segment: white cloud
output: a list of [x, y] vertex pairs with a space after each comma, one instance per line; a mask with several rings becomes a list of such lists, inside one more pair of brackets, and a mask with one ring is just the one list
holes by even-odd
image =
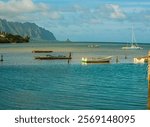
[[116, 19], [125, 19], [126, 17], [126, 16], [119, 5], [113, 4], [108, 4], [110, 5], [106, 5], [106, 9], [107, 8], [112, 10], [112, 12], [110, 12], [111, 18]]
[[[10, 0], [6, 2], [4, 2], [0, 1], [0, 18], [2, 18], [15, 21], [36, 21], [44, 18], [45, 16], [47, 19], [54, 20], [62, 18], [61, 13], [60, 15], [59, 11], [56, 11], [52, 9], [47, 5], [43, 3], [36, 3], [31, 0]], [[42, 16], [44, 17], [41, 17]], [[38, 18], [39, 17], [41, 18]]]
[[9, 20], [15, 20], [15, 18], [20, 21], [21, 20], [26, 21], [24, 20], [30, 21], [34, 19], [33, 18], [37, 19], [36, 15], [42, 19], [53, 20], [57, 20], [64, 19], [66, 23], [71, 24], [73, 24], [77, 22], [82, 24], [86, 23], [91, 24], [97, 24], [101, 23], [105, 20], [123, 20], [127, 17], [126, 16], [122, 9], [119, 5], [115, 4], [106, 4], [100, 5], [97, 9], [96, 7], [94, 8], [83, 6], [76, 4], [75, 4], [71, 6], [64, 6], [60, 8], [50, 7], [50, 6], [43, 3], [36, 3], [32, 1], [34, 0], [10, 0], [6, 2], [0, 2], [0, 18], [5, 18]]
[[80, 9], [81, 10], [85, 10], [81, 12], [79, 16], [80, 16], [79, 19], [82, 23], [86, 23], [95, 25], [104, 23], [105, 22], [109, 22], [114, 21], [118, 22], [119, 21], [123, 21], [127, 19], [127, 16], [121, 7], [122, 6], [120, 6], [116, 4], [103, 4], [96, 8], [92, 8], [86, 9], [85, 8], [81, 9], [81, 6]]
[[62, 23], [65, 23], [61, 25], [63, 25], [67, 24], [67, 26], [72, 25], [78, 25], [87, 24], [96, 25], [104, 23], [102, 22], [121, 21], [126, 20], [126, 15], [121, 6], [120, 6], [116, 4], [103, 4], [97, 7], [91, 7], [83, 6], [75, 4], [74, 5], [61, 9], [62, 12], [60, 13], [63, 15], [64, 19]]
[[33, 1], [31, 0], [10, 0], [7, 2], [0, 2], [0, 13], [8, 13], [15, 14], [22, 13], [26, 13], [38, 11], [44, 11], [48, 9], [48, 7], [44, 4], [41, 3], [37, 4], [33, 3]]
[[126, 15], [122, 9], [121, 6], [120, 6], [116, 4], [104, 4], [106, 5], [102, 5], [98, 7], [98, 8], [93, 11], [93, 12], [97, 14], [97, 16], [100, 16], [98, 17], [102, 19], [106, 19], [109, 20], [107, 19], [112, 20], [124, 20], [126, 17]]

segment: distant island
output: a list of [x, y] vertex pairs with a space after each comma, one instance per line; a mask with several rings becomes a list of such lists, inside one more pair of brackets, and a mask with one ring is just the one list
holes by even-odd
[[25, 43], [29, 42], [30, 37], [28, 36], [23, 37], [19, 35], [15, 35], [8, 33], [4, 32], [0, 32], [0, 43], [23, 43], [27, 42]]
[[[19, 38], [18, 39], [21, 37], [17, 36], [18, 34], [19, 35], [23, 37], [28, 37], [26, 36], [30, 37], [31, 40], [41, 40], [52, 41], [56, 41], [56, 39], [52, 32], [49, 31], [41, 27], [40, 27], [34, 23], [27, 22], [23, 23], [15, 22], [11, 22], [4, 19], [0, 19], [0, 30], [2, 34], [2, 31], [8, 33], [9, 33], [11, 34], [7, 36], [16, 35], [15, 38]], [[3, 39], [2, 37], [1, 39]]]
[[67, 42], [72, 42], [68, 37], [66, 41]]

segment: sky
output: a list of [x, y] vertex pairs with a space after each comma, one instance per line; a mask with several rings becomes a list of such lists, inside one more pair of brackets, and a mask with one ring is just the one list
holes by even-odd
[[105, 42], [131, 42], [131, 29], [133, 25], [133, 27], [137, 42], [142, 43], [150, 43], [150, 0], [0, 0], [0, 18], [5, 19], [9, 21], [26, 22], [30, 22], [35, 23], [40, 26], [52, 32], [58, 40], [62, 41], [68, 38], [73, 41]]

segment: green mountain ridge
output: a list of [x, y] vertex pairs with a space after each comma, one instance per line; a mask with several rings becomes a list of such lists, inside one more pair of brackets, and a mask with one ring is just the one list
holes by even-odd
[[30, 39], [35, 40], [56, 40], [56, 39], [52, 32], [49, 31], [41, 27], [40, 27], [34, 23], [27, 22], [23, 23], [15, 22], [10, 22], [4, 19], [0, 19], [0, 31], [3, 32], [10, 33], [14, 35], [27, 36], [31, 37], [30, 38]]

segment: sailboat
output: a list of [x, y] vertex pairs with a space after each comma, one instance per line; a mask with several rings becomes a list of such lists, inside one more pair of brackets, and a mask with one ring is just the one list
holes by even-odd
[[133, 26], [132, 29], [132, 38], [131, 45], [130, 46], [122, 47], [122, 49], [127, 50], [139, 50], [144, 48], [138, 46], [136, 43], [135, 35], [133, 30]]

